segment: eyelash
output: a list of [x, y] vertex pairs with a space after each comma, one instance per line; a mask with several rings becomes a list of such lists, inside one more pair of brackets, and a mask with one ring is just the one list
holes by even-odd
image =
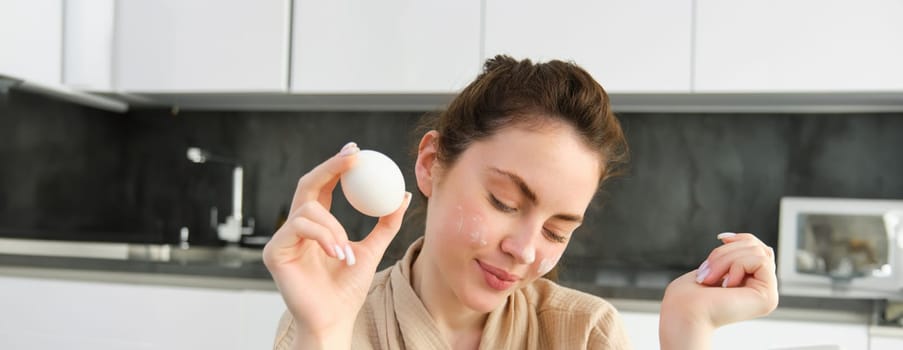
[[503, 212], [508, 213], [512, 213], [517, 212], [517, 208], [510, 207], [506, 205], [503, 203], [492, 194], [490, 192], [489, 196], [491, 204], [497, 209]]
[[555, 242], [559, 243], [563, 243], [566, 241], [566, 237], [555, 233], [550, 230], [546, 229], [543, 229], [544, 232], [547, 238]]
[[[508, 206], [503, 203], [492, 194], [489, 194], [489, 199], [491, 203], [496, 209], [505, 213], [515, 213], [519, 209]], [[566, 237], [565, 237], [545, 228], [542, 229], [544, 235], [550, 240], [559, 243], [563, 243], [566, 241]]]

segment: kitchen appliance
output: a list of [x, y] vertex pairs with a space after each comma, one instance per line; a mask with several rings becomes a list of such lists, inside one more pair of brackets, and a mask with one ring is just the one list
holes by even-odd
[[846, 298], [903, 300], [903, 200], [786, 197], [781, 199], [778, 251], [778, 271], [780, 294], [787, 295]]

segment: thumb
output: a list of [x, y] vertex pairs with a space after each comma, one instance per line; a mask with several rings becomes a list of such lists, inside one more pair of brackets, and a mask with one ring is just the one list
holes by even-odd
[[406, 192], [401, 205], [396, 211], [386, 216], [380, 217], [376, 225], [373, 229], [361, 243], [373, 252], [377, 256], [381, 258], [383, 254], [399, 231], [405, 213], [410, 204], [412, 196], [410, 192]]

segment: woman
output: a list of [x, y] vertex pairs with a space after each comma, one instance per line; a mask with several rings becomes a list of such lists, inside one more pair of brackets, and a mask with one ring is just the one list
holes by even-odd
[[[626, 155], [626, 142], [603, 89], [581, 67], [560, 61], [539, 64], [498, 56], [486, 62], [483, 73], [461, 92], [420, 140], [415, 166], [416, 185], [427, 200], [424, 234], [394, 266], [375, 274], [377, 264], [398, 230], [412, 195], [408, 192], [399, 210], [380, 219], [372, 231], [361, 242], [349, 242], [344, 228], [329, 211], [333, 191], [341, 174], [353, 165], [358, 147], [352, 143], [299, 179], [289, 218], [264, 249], [264, 259], [287, 305], [274, 346], [279, 349], [367, 349], [469, 349], [630, 348], [616, 309], [600, 298], [556, 285], [542, 276], [553, 269], [573, 235], [588, 234], [576, 231], [590, 202], [602, 182], [615, 174]], [[750, 234], [719, 234], [722, 243], [699, 268], [676, 279], [667, 288], [661, 309], [660, 340], [663, 349], [705, 349], [715, 327], [767, 314], [778, 305], [773, 251]]]

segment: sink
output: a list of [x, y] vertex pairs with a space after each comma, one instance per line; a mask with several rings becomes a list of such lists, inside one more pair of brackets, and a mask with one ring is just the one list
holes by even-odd
[[183, 264], [213, 264], [231, 267], [238, 267], [245, 264], [262, 262], [262, 250], [231, 245], [223, 247], [191, 247], [187, 249], [177, 248], [170, 249], [170, 259], [167, 261]]
[[250, 263], [258, 263], [262, 261], [262, 250], [242, 247], [235, 245], [228, 245], [224, 247], [194, 246], [188, 248], [166, 245], [129, 245], [129, 260], [164, 262], [170, 262], [182, 264], [203, 265], [218, 265], [230, 267], [237, 267]]

